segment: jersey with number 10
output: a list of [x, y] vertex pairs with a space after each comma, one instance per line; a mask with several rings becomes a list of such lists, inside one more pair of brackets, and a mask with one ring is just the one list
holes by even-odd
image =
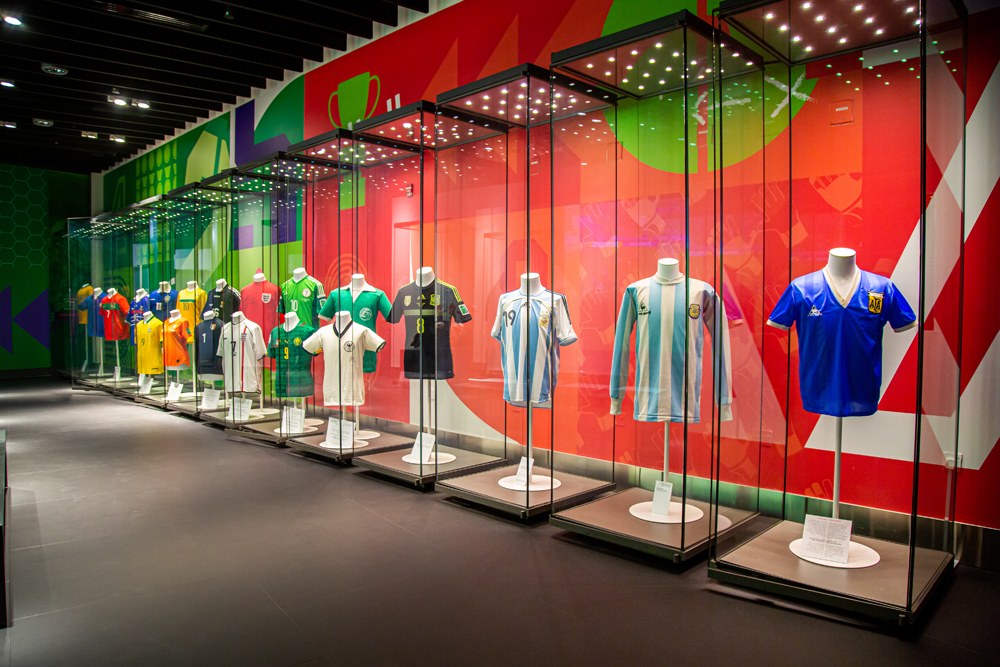
[[550, 408], [559, 370], [560, 347], [575, 343], [578, 337], [572, 327], [565, 295], [545, 290], [529, 296], [519, 289], [502, 295], [499, 301], [497, 315], [491, 335], [501, 343], [501, 362], [504, 379], [504, 399], [514, 406], [526, 406], [529, 399], [537, 407]]
[[[713, 362], [717, 403], [723, 407], [732, 403], [730, 348], [728, 326], [723, 306], [713, 287], [702, 281], [693, 278], [686, 282], [682, 275], [672, 281], [661, 281], [651, 277], [633, 283], [625, 290], [616, 327], [610, 389], [612, 403], [611, 414], [620, 414], [628, 378], [631, 334], [635, 327], [635, 353], [636, 359], [634, 420], [648, 422], [699, 422], [700, 406], [705, 328], [712, 334], [718, 356]], [[730, 418], [726, 410], [723, 420]]]
[[298, 282], [293, 278], [288, 280], [281, 286], [278, 312], [283, 314], [295, 311], [301, 324], [315, 328], [318, 323], [318, 317], [325, 301], [324, 287], [319, 281], [307, 275]]

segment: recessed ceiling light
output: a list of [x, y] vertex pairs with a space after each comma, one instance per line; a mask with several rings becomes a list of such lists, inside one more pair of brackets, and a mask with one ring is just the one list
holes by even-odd
[[15, 87], [15, 86], [14, 82], [5, 80], [1, 80], [3, 81], [0, 81], [0, 86], [11, 88]]
[[36, 126], [45, 127], [50, 127], [54, 125], [54, 121], [46, 119], [34, 118], [33, 122]]
[[14, 16], [10, 15], [4, 15], [4, 21], [9, 24], [13, 26], [22, 26], [22, 21], [18, 18]]
[[150, 107], [148, 102], [136, 100], [132, 100], [132, 105], [142, 109], [149, 109]]
[[98, 138], [98, 136], [97, 132], [85, 131], [81, 131], [81, 137], [83, 138], [94, 139]]
[[66, 75], [70, 72], [67, 68], [52, 64], [48, 63], [41, 63], [41, 69], [42, 71], [49, 74], [62, 76]]
[[15, 129], [16, 127], [16, 122], [10, 121], [4, 121], [3, 124], [5, 128]]
[[113, 135], [109, 135], [109, 139], [115, 142], [119, 143], [123, 143], [126, 141], [125, 140], [124, 136], [111, 134]]

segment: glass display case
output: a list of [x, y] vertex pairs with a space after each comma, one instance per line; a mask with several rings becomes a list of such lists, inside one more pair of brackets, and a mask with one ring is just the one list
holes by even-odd
[[[912, 622], [956, 563], [954, 511], [961, 353], [964, 160], [965, 13], [947, 0], [870, 7], [829, 1], [753, 3], [730, 1], [717, 10], [724, 30], [766, 54], [764, 135], [747, 135], [728, 113], [720, 115], [722, 161], [720, 206], [722, 279], [735, 289], [756, 344], [733, 354], [733, 375], [759, 387], [756, 393], [742, 390], [736, 378], [736, 404], [756, 412], [759, 430], [723, 423], [715, 442], [712, 508], [719, 520], [710, 545], [709, 573], [712, 578], [890, 622]], [[741, 93], [738, 80], [717, 82], [723, 95]], [[724, 531], [723, 518], [735, 511], [746, 515]]]
[[614, 486], [609, 471], [580, 455], [594, 430], [587, 398], [601, 371], [593, 371], [594, 359], [578, 342], [579, 326], [591, 326], [592, 295], [580, 289], [585, 271], [592, 278], [614, 270], [614, 256], [601, 249], [586, 259], [596, 262], [585, 267], [580, 257], [603, 245], [599, 220], [583, 235], [553, 219], [552, 133], [586, 117], [588, 126], [614, 112], [615, 95], [594, 85], [531, 65], [522, 65], [437, 96], [437, 211], [435, 235], [435, 270], [461, 287], [469, 302], [459, 302], [473, 319], [451, 343], [455, 378], [448, 382], [448, 404], [440, 400], [436, 419], [461, 435], [459, 442], [476, 438], [505, 464], [452, 479], [438, 486], [448, 494], [524, 518], [588, 500]]
[[[574, 414], [581, 435], [577, 451], [601, 477], [617, 484], [617, 493], [553, 514], [553, 525], [673, 560], [683, 561], [707, 549], [710, 530], [709, 497], [712, 449], [719, 422], [743, 421], [752, 429], [753, 414], [734, 402], [733, 356], [733, 340], [750, 339], [736, 292], [722, 280], [718, 248], [719, 114], [736, 114], [746, 130], [763, 126], [762, 61], [748, 50], [718, 45], [711, 25], [684, 11], [553, 54], [552, 70], [579, 77], [620, 97], [616, 107], [579, 113], [553, 123], [553, 201], [554, 237], [573, 240], [567, 247], [566, 273], [581, 274], [581, 346], [586, 354], [579, 364], [581, 409], [589, 419]], [[739, 98], [716, 90], [716, 69], [730, 88], [740, 88]]]

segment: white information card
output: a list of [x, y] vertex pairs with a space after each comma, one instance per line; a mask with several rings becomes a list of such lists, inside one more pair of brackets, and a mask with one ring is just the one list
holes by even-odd
[[424, 463], [430, 463], [434, 452], [435, 435], [427, 433], [419, 433], [414, 443], [410, 456]]
[[234, 398], [231, 403], [226, 419], [227, 421], [244, 422], [250, 420], [250, 415], [253, 405], [252, 399], [248, 399]]
[[171, 382], [169, 386], [166, 398], [167, 402], [176, 402], [180, 397], [182, 391], [183, 385], [179, 383], [175, 383]]
[[805, 519], [800, 554], [805, 557], [847, 564], [849, 555], [849, 548], [852, 525], [850, 520], [836, 519], [811, 515], [807, 515]]
[[153, 376], [149, 375], [139, 375], [139, 387], [138, 394], [143, 395], [147, 395], [151, 392], [153, 380]]
[[200, 409], [203, 410], [214, 410], [218, 408], [220, 397], [220, 391], [217, 389], [205, 389], [202, 395], [202, 399]]
[[354, 436], [354, 423], [343, 419], [335, 419], [331, 418], [328, 423], [325, 442], [327, 447], [343, 449], [344, 448], [353, 448]]
[[669, 514], [672, 494], [672, 482], [656, 481], [654, 489], [654, 493], [651, 510], [652, 513], [665, 516]]
[[301, 434], [304, 429], [305, 410], [299, 408], [287, 407], [283, 409], [280, 427], [281, 434]]
[[535, 460], [522, 457], [515, 477], [515, 481], [518, 486], [528, 487], [528, 483]]

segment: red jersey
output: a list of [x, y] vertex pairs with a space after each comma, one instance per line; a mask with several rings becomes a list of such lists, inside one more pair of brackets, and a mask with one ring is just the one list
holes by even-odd
[[248, 319], [260, 326], [263, 332], [270, 332], [279, 324], [278, 317], [278, 307], [280, 292], [278, 286], [265, 280], [261, 282], [253, 282], [239, 291], [242, 299], [241, 310]]
[[108, 295], [102, 302], [100, 307], [104, 325], [104, 340], [113, 341], [130, 339], [130, 329], [127, 318], [130, 308], [129, 302], [119, 291], [112, 296]]
[[192, 335], [189, 324], [182, 316], [173, 321], [168, 321], [163, 324], [163, 353], [164, 365], [169, 369], [180, 366], [190, 366], [190, 358], [187, 345], [188, 340]]

